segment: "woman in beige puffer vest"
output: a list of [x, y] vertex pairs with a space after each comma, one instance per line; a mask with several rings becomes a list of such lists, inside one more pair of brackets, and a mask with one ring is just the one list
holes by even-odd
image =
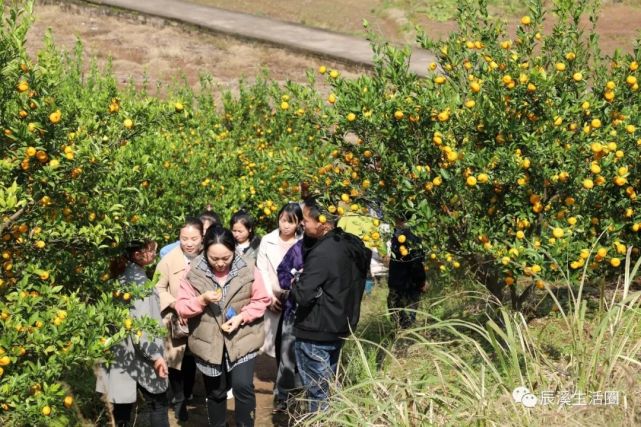
[[175, 308], [181, 317], [189, 319], [190, 336], [187, 343], [195, 357], [197, 367], [203, 374], [207, 398], [209, 426], [224, 426], [226, 422], [227, 385], [232, 385], [235, 401], [235, 420], [237, 426], [254, 426], [256, 400], [253, 385], [254, 362], [259, 349], [264, 342], [263, 315], [271, 300], [254, 265], [235, 253], [235, 242], [231, 231], [215, 225], [205, 234], [203, 254], [194, 259], [186, 276], [182, 281]]

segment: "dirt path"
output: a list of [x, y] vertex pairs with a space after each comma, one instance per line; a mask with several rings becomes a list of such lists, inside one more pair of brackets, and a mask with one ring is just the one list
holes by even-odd
[[57, 47], [72, 51], [78, 38], [82, 41], [89, 56], [95, 56], [101, 65], [112, 57], [113, 71], [119, 82], [124, 83], [131, 80], [140, 86], [147, 75], [150, 88], [154, 89], [157, 82], [169, 83], [184, 76], [190, 86], [198, 87], [201, 72], [208, 73], [221, 88], [237, 88], [240, 78], [251, 82], [267, 68], [274, 80], [305, 82], [307, 69], [316, 69], [321, 65], [339, 69], [347, 75], [360, 72], [358, 68], [256, 43], [243, 42], [229, 37], [209, 34], [197, 29], [182, 26], [159, 19], [116, 13], [105, 8], [72, 4], [38, 4], [35, 8], [36, 20], [28, 35], [28, 51], [33, 56], [43, 45], [43, 37], [50, 28]]
[[[287, 426], [287, 418], [272, 416], [272, 391], [275, 378], [276, 365], [275, 359], [262, 355], [257, 358], [255, 371], [254, 382], [256, 397], [256, 427]], [[194, 392], [194, 402], [188, 406], [189, 420], [184, 423], [180, 423], [175, 419], [172, 411], [170, 411], [170, 425], [173, 427], [179, 426], [190, 427], [201, 427], [207, 425], [207, 414], [205, 406], [205, 393], [200, 374], [197, 374], [197, 380]], [[227, 415], [227, 421], [230, 426], [235, 426], [234, 419], [234, 400], [228, 400]]]

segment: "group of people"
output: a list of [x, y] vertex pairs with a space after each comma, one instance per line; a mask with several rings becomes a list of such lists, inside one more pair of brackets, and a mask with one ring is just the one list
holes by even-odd
[[[134, 334], [113, 348], [113, 363], [99, 368], [97, 390], [108, 396], [116, 426], [128, 426], [138, 390], [148, 405], [151, 426], [169, 426], [168, 411], [172, 408], [178, 420], [188, 420], [187, 403], [192, 396], [196, 371], [202, 373], [209, 426], [226, 426], [227, 399], [232, 395], [235, 400], [235, 421], [238, 426], [254, 426], [256, 402], [253, 381], [256, 357], [261, 352], [276, 358], [277, 374], [274, 392], [274, 412], [287, 411], [295, 390], [302, 389], [306, 392], [310, 411], [326, 410], [329, 387], [336, 372], [340, 351], [345, 338], [355, 329], [359, 319], [360, 307], [372, 253], [359, 238], [338, 228], [312, 197], [301, 203], [287, 203], [278, 213], [278, 227], [260, 239], [255, 235], [254, 222], [250, 215], [241, 211], [232, 216], [229, 228], [225, 228], [216, 214], [208, 210], [198, 218], [187, 218], [181, 227], [178, 241], [162, 249], [156, 270], [158, 281], [150, 295], [133, 303], [130, 310], [133, 317], [145, 315], [154, 318], [169, 329], [165, 339]], [[155, 262], [156, 246], [152, 241], [131, 242], [112, 274], [118, 274], [121, 282], [143, 284], [147, 282], [145, 267]]]

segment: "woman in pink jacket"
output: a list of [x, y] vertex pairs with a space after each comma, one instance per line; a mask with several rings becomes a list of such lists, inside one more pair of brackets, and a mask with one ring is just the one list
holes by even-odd
[[235, 401], [235, 420], [237, 426], [254, 426], [256, 402], [253, 381], [255, 358], [264, 341], [263, 316], [271, 300], [254, 265], [235, 253], [235, 242], [231, 231], [215, 225], [205, 233], [203, 254], [193, 260], [185, 277], [181, 282], [176, 308], [180, 316], [188, 319], [190, 333], [188, 345], [196, 360], [197, 368], [202, 372], [206, 391], [209, 426], [226, 426], [227, 385], [232, 385]]

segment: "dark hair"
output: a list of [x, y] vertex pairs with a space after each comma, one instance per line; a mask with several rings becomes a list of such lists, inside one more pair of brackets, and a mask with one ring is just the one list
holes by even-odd
[[318, 202], [315, 197], [309, 197], [303, 201], [303, 205], [309, 209], [312, 218], [318, 222], [320, 215], [325, 215], [328, 223], [335, 225], [336, 223], [336, 217], [325, 210], [321, 206]]
[[203, 223], [200, 218], [192, 217], [186, 217], [185, 221], [181, 227], [181, 229], [186, 227], [191, 226], [198, 229], [199, 230], [201, 235], [203, 234], [203, 227], [204, 229]]
[[232, 233], [230, 230], [225, 228], [218, 224], [214, 224], [209, 228], [205, 234], [204, 239], [203, 245], [205, 256], [206, 258], [206, 253], [209, 247], [214, 244], [221, 244], [231, 251], [235, 253], [235, 249], [236, 243]]
[[243, 226], [249, 230], [249, 235], [248, 240], [251, 241], [254, 237], [254, 221], [253, 217], [241, 209], [232, 215], [230, 222], [230, 229], [233, 229], [233, 227], [236, 223], [240, 222]]
[[288, 220], [293, 223], [301, 224], [303, 217], [302, 210], [299, 204], [295, 202], [289, 202], [282, 207], [278, 213], [277, 218], [279, 221], [282, 214], [285, 213]]
[[112, 278], [116, 278], [124, 273], [128, 262], [134, 262], [133, 257], [136, 252], [141, 250], [154, 242], [151, 240], [134, 240], [127, 243], [124, 247], [124, 253], [111, 260], [109, 267], [110, 274]]
[[208, 209], [204, 210], [199, 216], [200, 221], [204, 223], [206, 221], [212, 222], [211, 223], [211, 225], [217, 224], [222, 226], [222, 222], [220, 217], [217, 213], [212, 210], [208, 208]]

